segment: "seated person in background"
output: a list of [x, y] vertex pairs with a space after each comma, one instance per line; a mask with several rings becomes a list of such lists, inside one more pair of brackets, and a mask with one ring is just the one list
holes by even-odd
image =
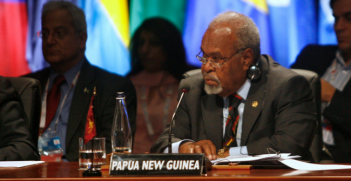
[[132, 38], [130, 47], [132, 62], [132, 69], [128, 76], [131, 80], [136, 88], [138, 104], [137, 115], [137, 127], [138, 133], [135, 135], [133, 153], [142, 153], [149, 152], [152, 145], [164, 129], [166, 125], [170, 120], [177, 104], [177, 89], [183, 73], [187, 71], [186, 57], [185, 50], [180, 32], [171, 22], [161, 18], [152, 18], [144, 21], [134, 34]]
[[[267, 154], [268, 148], [285, 153], [302, 156], [304, 160], [311, 160], [310, 147], [316, 126], [316, 113], [310, 86], [305, 78], [281, 66], [267, 55], [260, 55], [260, 39], [258, 30], [251, 18], [238, 13], [228, 11], [217, 16], [209, 25], [202, 39], [201, 50], [197, 57], [202, 63], [202, 74], [194, 75], [181, 81], [180, 86], [190, 86], [190, 91], [184, 96], [175, 118], [175, 124], [172, 130], [172, 152], [187, 153], [205, 153], [208, 158], [212, 160], [221, 157], [252, 154]], [[151, 149], [151, 152], [167, 152], [168, 136], [169, 125], [164, 133], [160, 136]], [[248, 72], [252, 66], [260, 67], [262, 73], [251, 76]]]
[[43, 92], [42, 103], [42, 108], [41, 129], [44, 133], [56, 130], [60, 139], [61, 145], [65, 158], [69, 161], [78, 161], [78, 142], [79, 138], [84, 136], [85, 129], [90, 102], [93, 95], [94, 87], [96, 87], [96, 94], [93, 105], [97, 137], [106, 137], [106, 154], [110, 153], [112, 149], [111, 144], [111, 130], [114, 113], [116, 92], [125, 92], [126, 96], [126, 101], [132, 133], [135, 133], [136, 101], [136, 95], [134, 87], [129, 79], [113, 74], [94, 66], [89, 63], [84, 54], [86, 46], [87, 34], [86, 22], [84, 12], [73, 4], [65, 1], [50, 1], [44, 5], [42, 12], [42, 24], [41, 37], [43, 40], [42, 46], [44, 58], [50, 65], [50, 67], [26, 76], [40, 80]]
[[350, 79], [351, 75], [351, 4], [349, 0], [331, 0], [330, 5], [333, 10], [333, 14], [335, 19], [334, 29], [336, 33], [338, 44], [338, 46], [328, 46], [310, 45], [304, 48], [299, 55], [291, 68], [305, 69], [315, 71], [321, 78], [321, 91], [323, 130], [323, 141], [327, 149], [333, 158], [335, 162], [344, 163], [351, 163], [351, 95], [351, 83]]
[[9, 80], [5, 78], [0, 76], [0, 161], [9, 161], [32, 160], [40, 160], [38, 152], [33, 142], [27, 126], [26, 121], [24, 118], [24, 111], [20, 103], [20, 98], [16, 93]]

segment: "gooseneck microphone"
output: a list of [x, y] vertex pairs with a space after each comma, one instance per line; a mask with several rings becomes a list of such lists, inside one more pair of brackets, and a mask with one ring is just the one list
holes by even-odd
[[172, 133], [171, 135], [172, 129], [172, 127], [174, 123], [174, 118], [180, 104], [184, 95], [184, 94], [188, 93], [190, 89], [190, 85], [185, 83], [182, 87], [181, 92], [182, 92], [179, 100], [175, 110], [172, 116], [172, 119], [171, 119], [168, 138], [169, 138], [168, 143], [168, 153], [172, 153], [172, 144], [171, 139]]

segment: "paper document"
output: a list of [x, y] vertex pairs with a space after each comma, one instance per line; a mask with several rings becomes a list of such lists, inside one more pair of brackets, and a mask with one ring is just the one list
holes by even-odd
[[297, 158], [301, 157], [297, 155], [293, 156], [290, 156], [290, 153], [281, 153], [279, 154], [265, 154], [253, 156], [244, 155], [240, 156], [229, 156], [225, 158], [221, 158], [214, 160], [210, 161], [214, 164], [234, 162], [241, 162], [262, 161], [278, 161], [283, 164], [289, 167], [297, 170], [312, 171], [328, 170], [345, 169], [351, 169], [351, 165], [329, 164], [321, 164], [309, 163], [302, 161], [296, 160], [293, 158]]
[[346, 165], [328, 164], [321, 164], [307, 163], [302, 161], [290, 159], [282, 159], [278, 161], [286, 165], [291, 168], [299, 170], [312, 171], [328, 170], [345, 169], [351, 169], [351, 165]]
[[38, 164], [44, 163], [44, 161], [0, 161], [0, 167], [4, 168], [5, 167], [22, 167]]
[[253, 156], [246, 155], [238, 156], [229, 156], [225, 158], [221, 158], [214, 160], [210, 161], [213, 163], [211, 164], [216, 164], [230, 162], [241, 162], [260, 161], [268, 161], [272, 160], [285, 159], [298, 158], [301, 156], [290, 156], [289, 157], [290, 153], [283, 153], [279, 154], [265, 154]]

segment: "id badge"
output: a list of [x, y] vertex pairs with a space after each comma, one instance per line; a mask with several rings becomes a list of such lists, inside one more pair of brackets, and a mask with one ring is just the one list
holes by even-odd
[[41, 156], [41, 160], [43, 161], [52, 162], [57, 162], [62, 161], [62, 157], [63, 153], [61, 146], [61, 142], [57, 132], [52, 131], [52, 132], [45, 133], [39, 137], [38, 142], [38, 146], [39, 152]]

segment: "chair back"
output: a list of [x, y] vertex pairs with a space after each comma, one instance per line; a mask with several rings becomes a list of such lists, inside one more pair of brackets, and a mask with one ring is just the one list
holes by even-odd
[[22, 77], [8, 77], [14, 88], [20, 96], [25, 113], [28, 119], [28, 128], [32, 137], [35, 146], [36, 145], [37, 146], [38, 141], [39, 127], [41, 108], [41, 95], [40, 82], [37, 80], [32, 78]]
[[194, 70], [190, 70], [186, 72], [182, 75], [184, 80], [186, 78], [187, 78], [191, 76], [201, 72], [201, 69], [192, 69]]
[[317, 117], [318, 123], [317, 128], [315, 131], [315, 135], [312, 142], [310, 149], [313, 158], [315, 163], [319, 163], [321, 159], [323, 146], [322, 133], [321, 111], [321, 86], [320, 79], [317, 73], [314, 72], [309, 70], [297, 69], [290, 69], [293, 71], [305, 77], [310, 84], [312, 91], [313, 96], [313, 100], [315, 103], [316, 107]]

